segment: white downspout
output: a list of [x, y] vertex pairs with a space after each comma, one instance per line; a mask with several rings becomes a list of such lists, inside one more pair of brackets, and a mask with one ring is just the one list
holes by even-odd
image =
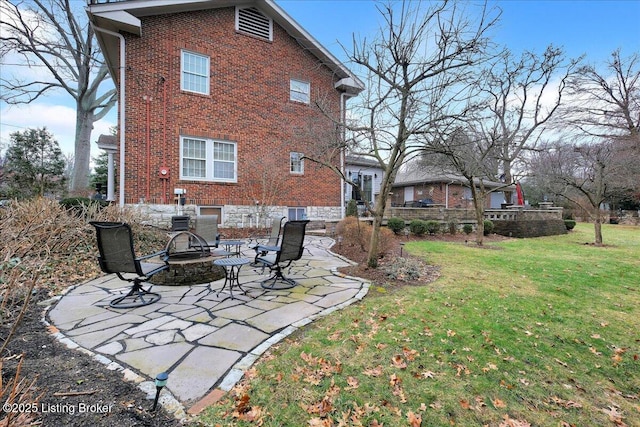
[[[345, 166], [344, 147], [340, 152], [340, 168], [341, 172], [340, 183], [341, 190], [340, 191], [340, 203], [341, 219], [345, 219], [345, 182], [344, 178], [345, 174]], [[345, 104], [346, 100], [345, 97], [346, 93], [341, 91], [340, 98], [340, 119], [342, 122], [343, 128], [342, 133], [343, 143], [346, 136], [346, 128], [344, 127], [346, 120], [346, 111]]]
[[120, 42], [120, 65], [119, 102], [119, 111], [120, 124], [119, 128], [120, 140], [120, 170], [119, 176], [120, 180], [119, 185], [119, 206], [124, 208], [125, 200], [125, 128], [125, 64], [126, 60], [125, 55], [125, 37], [118, 33], [102, 28], [96, 26], [92, 23], [93, 29], [119, 38]]

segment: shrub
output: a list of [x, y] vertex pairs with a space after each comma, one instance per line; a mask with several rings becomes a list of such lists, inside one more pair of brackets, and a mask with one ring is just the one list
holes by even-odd
[[382, 267], [387, 277], [392, 280], [416, 280], [420, 278], [422, 271], [422, 266], [421, 262], [413, 258], [398, 257], [389, 265]]
[[393, 232], [387, 228], [381, 227], [380, 232], [378, 246], [378, 257], [382, 258], [386, 255], [391, 252], [393, 245], [394, 240], [393, 236]]
[[354, 199], [351, 199], [347, 204], [345, 215], [348, 217], [356, 217], [358, 216], [357, 203]]
[[84, 197], [72, 197], [60, 200], [59, 204], [69, 212], [81, 218], [92, 216], [94, 212], [98, 211], [103, 208], [109, 206], [109, 202], [102, 200], [97, 200]]
[[[361, 221], [354, 217], [346, 217], [337, 224], [336, 229], [336, 235], [342, 238], [342, 246], [358, 247], [363, 253], [368, 251], [373, 228], [370, 223]], [[394, 240], [392, 231], [385, 227], [381, 227], [380, 232], [378, 248], [378, 257], [384, 257], [390, 251]]]
[[491, 234], [494, 228], [494, 225], [492, 221], [488, 220], [484, 220], [483, 222], [484, 226], [484, 234], [485, 236]]
[[564, 221], [566, 229], [568, 230], [572, 230], [575, 226], [576, 225], [576, 221], [571, 219], [565, 219]]
[[455, 219], [451, 219], [447, 224], [448, 230], [451, 235], [455, 235], [457, 233], [459, 224], [457, 220]]
[[428, 231], [427, 226], [427, 222], [423, 220], [417, 219], [416, 220], [412, 220], [409, 225], [409, 228], [412, 233], [418, 236], [420, 236], [424, 234]]
[[438, 233], [440, 228], [440, 224], [438, 221], [430, 220], [426, 221], [426, 225], [427, 231], [429, 234], [433, 235]]
[[400, 233], [405, 227], [405, 221], [402, 219], [397, 217], [393, 217], [388, 219], [387, 223], [387, 227], [395, 234], [400, 234]]
[[463, 232], [468, 235], [472, 233], [473, 229], [473, 226], [470, 224], [464, 224], [463, 227]]

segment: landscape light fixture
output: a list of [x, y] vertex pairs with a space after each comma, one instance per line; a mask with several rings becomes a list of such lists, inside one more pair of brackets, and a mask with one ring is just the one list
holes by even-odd
[[166, 385], [168, 378], [168, 373], [166, 372], [162, 372], [156, 376], [155, 382], [156, 390], [156, 394], [154, 402], [152, 409], [152, 411], [155, 411], [156, 409], [159, 398], [160, 393], [162, 389]]

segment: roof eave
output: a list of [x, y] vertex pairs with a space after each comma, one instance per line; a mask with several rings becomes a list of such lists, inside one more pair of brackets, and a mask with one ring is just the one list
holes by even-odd
[[[244, 1], [222, 0], [130, 0], [121, 2], [90, 4], [86, 9], [90, 22], [96, 27], [119, 33], [126, 32], [141, 36], [142, 31], [140, 17], [161, 14], [235, 6], [240, 5], [257, 7], [267, 14], [299, 43], [314, 55], [340, 79], [335, 85], [336, 90], [343, 92], [351, 96], [356, 96], [365, 88], [364, 83], [356, 76], [272, 0], [248, 0]], [[98, 42], [113, 75], [119, 66], [118, 41], [113, 37], [103, 33], [96, 32]]]

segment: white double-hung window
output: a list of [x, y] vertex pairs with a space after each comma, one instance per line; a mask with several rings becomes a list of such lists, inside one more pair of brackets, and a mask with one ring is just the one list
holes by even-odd
[[295, 152], [290, 152], [290, 172], [293, 174], [304, 174], [304, 157], [303, 153]]
[[191, 92], [207, 95], [209, 95], [210, 67], [210, 58], [207, 56], [183, 50], [181, 53], [181, 90]]
[[189, 180], [227, 182], [237, 182], [237, 148], [236, 143], [232, 142], [188, 137], [181, 137], [180, 142], [181, 164], [180, 179]]
[[310, 100], [310, 83], [302, 80], [290, 79], [290, 100], [293, 101], [309, 104]]

